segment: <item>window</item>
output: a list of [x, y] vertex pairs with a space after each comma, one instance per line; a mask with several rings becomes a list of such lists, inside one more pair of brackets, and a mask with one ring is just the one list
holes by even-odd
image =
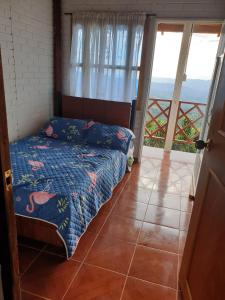
[[128, 101], [135, 98], [137, 94], [138, 81], [141, 55], [143, 33], [144, 21], [145, 17], [142, 15], [134, 15], [102, 14], [94, 14], [86, 13], [87, 15], [82, 17], [75, 15], [73, 19], [73, 31], [71, 53], [71, 75], [70, 79], [71, 95], [75, 96], [113, 100]]
[[154, 60], [153, 67], [152, 78], [150, 92], [150, 97], [154, 99], [154, 98], [165, 99], [172, 99], [174, 88], [177, 70], [178, 61], [183, 33], [181, 32], [164, 32], [162, 33], [158, 31], [157, 33], [156, 40]]

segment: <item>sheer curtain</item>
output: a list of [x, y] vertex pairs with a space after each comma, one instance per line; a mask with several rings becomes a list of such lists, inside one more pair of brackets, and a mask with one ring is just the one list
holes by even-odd
[[91, 12], [78, 12], [73, 15], [73, 25], [71, 51], [70, 72], [70, 92], [72, 96], [76, 96], [109, 100], [128, 101], [134, 99], [137, 95], [138, 82], [143, 34], [144, 29], [145, 15], [141, 14], [102, 13]]

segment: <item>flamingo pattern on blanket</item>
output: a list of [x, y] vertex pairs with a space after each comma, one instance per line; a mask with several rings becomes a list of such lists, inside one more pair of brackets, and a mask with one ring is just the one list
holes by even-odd
[[13, 191], [14, 203], [16, 214], [26, 217], [38, 219], [55, 225], [57, 231], [64, 242], [67, 252], [67, 258], [71, 257], [76, 249], [77, 243], [84, 232], [101, 207], [112, 195], [112, 190], [124, 175], [127, 163], [127, 156], [122, 151], [103, 148], [98, 146], [83, 144], [78, 144], [41, 135], [26, 138], [11, 144], [10, 149], [11, 161], [13, 173]]
[[29, 204], [27, 204], [26, 209], [27, 212], [32, 214], [35, 208], [35, 203], [39, 205], [42, 205], [46, 203], [52, 198], [56, 196], [56, 194], [48, 194], [50, 193], [43, 191], [39, 191], [41, 192], [32, 192], [29, 196]]

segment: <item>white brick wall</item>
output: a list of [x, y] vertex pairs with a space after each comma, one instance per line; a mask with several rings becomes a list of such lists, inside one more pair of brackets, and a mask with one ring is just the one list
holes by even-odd
[[3, 68], [5, 85], [6, 101], [8, 121], [9, 135], [10, 140], [14, 140], [34, 132], [52, 115], [53, 67], [53, 56], [52, 41], [53, 37], [52, 14], [52, 0], [0, 0], [0, 45], [2, 49]]

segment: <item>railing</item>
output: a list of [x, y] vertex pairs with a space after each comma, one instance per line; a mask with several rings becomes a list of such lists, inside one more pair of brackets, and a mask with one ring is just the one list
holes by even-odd
[[[206, 104], [194, 102], [186, 101], [180, 101], [178, 111], [173, 141], [174, 144], [193, 145], [195, 141], [199, 136], [203, 120], [205, 113]], [[144, 144], [151, 146], [164, 147], [167, 131], [168, 124], [170, 116], [171, 105], [172, 101], [171, 100], [153, 99], [149, 99], [146, 112], [146, 119], [144, 139]]]
[[195, 140], [199, 138], [202, 123], [205, 113], [206, 104], [201, 103], [184, 101], [180, 101], [179, 104], [178, 114], [177, 116], [176, 127], [174, 137], [174, 141], [179, 143], [188, 144], [192, 144], [196, 141]]
[[145, 132], [144, 136], [145, 144], [148, 145], [146, 144], [152, 145], [151, 141], [157, 140], [164, 141], [166, 137], [167, 130], [170, 113], [171, 105], [171, 100], [154, 99], [150, 99], [148, 102], [146, 113], [146, 117]]

